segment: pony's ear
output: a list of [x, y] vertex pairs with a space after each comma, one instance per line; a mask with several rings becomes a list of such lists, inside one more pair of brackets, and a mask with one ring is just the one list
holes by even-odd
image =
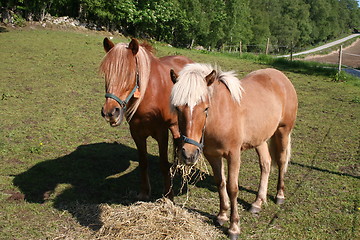
[[128, 49], [130, 49], [132, 51], [133, 55], [136, 55], [139, 49], [139, 43], [136, 39], [132, 39], [130, 43], [129, 44]]
[[215, 81], [216, 77], [216, 72], [214, 69], [210, 74], [205, 77], [206, 83], [207, 81], [207, 86], [209, 86]]
[[114, 47], [114, 43], [107, 38], [104, 38], [103, 43], [104, 49], [107, 53], [108, 52]]
[[177, 75], [173, 69], [171, 69], [170, 72], [171, 79], [174, 84], [177, 82], [178, 75]]

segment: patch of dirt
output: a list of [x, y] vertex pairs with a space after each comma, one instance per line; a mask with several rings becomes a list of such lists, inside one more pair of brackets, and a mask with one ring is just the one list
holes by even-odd
[[[359, 37], [354, 43], [347, 47], [343, 49], [342, 61], [342, 65], [343, 65], [355, 68], [360, 68], [360, 39]], [[326, 55], [318, 55], [306, 56], [305, 60], [325, 63], [338, 64], [339, 60], [339, 51], [335, 51], [331, 53]]]
[[25, 197], [25, 195], [19, 192], [17, 192], [10, 190], [5, 190], [4, 193], [8, 195], [10, 195], [7, 199], [7, 201], [14, 202], [12, 201], [20, 202], [24, 201]]

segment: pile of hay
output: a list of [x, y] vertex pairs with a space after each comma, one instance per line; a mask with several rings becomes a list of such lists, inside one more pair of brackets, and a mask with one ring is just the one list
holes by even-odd
[[121, 206], [110, 207], [109, 205], [102, 205], [102, 211], [101, 220], [104, 224], [98, 232], [96, 237], [100, 239], [147, 239], [156, 240], [160, 239], [164, 240], [173, 239], [196, 239], [200, 240], [211, 239], [219, 239], [222, 233], [214, 227], [206, 222], [207, 218], [197, 213], [191, 212], [185, 209], [175, 205], [169, 199], [160, 199], [155, 202], [138, 202], [127, 207]]

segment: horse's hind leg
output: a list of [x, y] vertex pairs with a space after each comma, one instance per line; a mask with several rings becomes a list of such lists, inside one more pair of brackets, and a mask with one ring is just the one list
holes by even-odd
[[278, 204], [283, 204], [285, 199], [284, 190], [285, 188], [284, 183], [284, 179], [287, 169], [290, 158], [291, 150], [291, 129], [284, 127], [279, 127], [275, 133], [271, 140], [271, 153], [273, 158], [276, 162], [279, 170], [278, 175], [276, 202]]
[[261, 211], [261, 207], [263, 203], [266, 203], [267, 195], [268, 181], [270, 172], [271, 164], [271, 158], [267, 142], [264, 142], [256, 148], [257, 153], [259, 157], [259, 162], [261, 173], [259, 188], [256, 200], [255, 201], [252, 205], [250, 211], [250, 212], [255, 213], [257, 213]]

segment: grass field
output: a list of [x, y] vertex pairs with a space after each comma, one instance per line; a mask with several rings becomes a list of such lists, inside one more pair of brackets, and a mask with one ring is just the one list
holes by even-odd
[[[99, 33], [36, 29], [1, 29], [0, 34], [0, 191], [0, 239], [94, 239], [97, 231], [103, 224], [100, 219], [102, 204], [118, 207], [134, 203], [138, 185], [137, 152], [126, 123], [113, 129], [100, 117], [100, 110], [104, 101], [104, 81], [98, 73], [98, 66], [104, 54], [102, 46], [103, 34]], [[359, 79], [348, 82], [334, 82], [331, 72], [307, 65], [272, 61], [248, 60], [221, 54], [210, 54], [174, 48], [156, 43], [157, 56], [176, 54], [186, 55], [195, 61], [217, 64], [224, 70], [236, 70], [240, 77], [256, 69], [274, 67], [285, 72], [295, 86], [299, 99], [299, 110], [296, 126], [293, 132], [293, 155], [285, 181], [287, 202], [280, 207], [273, 202], [276, 188], [277, 170], [273, 171], [270, 178], [268, 203], [260, 214], [255, 216], [246, 211], [255, 198], [260, 174], [256, 156], [252, 150], [243, 154], [239, 180], [240, 190], [238, 199], [240, 212], [241, 239], [360, 239], [360, 89]], [[180, 192], [175, 198], [176, 203], [184, 203], [187, 208], [207, 217], [210, 225], [218, 210], [218, 196], [211, 174], [189, 188], [189, 195]], [[159, 175], [157, 147], [154, 140], [149, 139], [149, 152], [154, 200], [162, 196], [162, 179]], [[129, 41], [115, 36], [114, 42]], [[226, 239], [225, 232], [221, 238]]]

